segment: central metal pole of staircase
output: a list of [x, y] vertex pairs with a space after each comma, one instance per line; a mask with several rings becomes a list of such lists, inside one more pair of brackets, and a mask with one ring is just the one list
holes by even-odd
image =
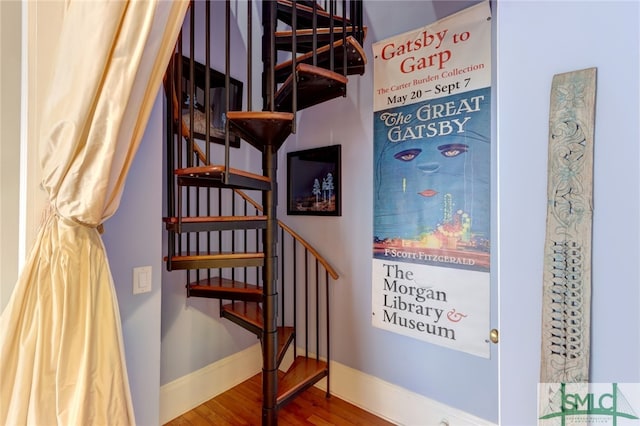
[[264, 267], [263, 306], [263, 321], [264, 325], [262, 341], [263, 357], [263, 369], [262, 376], [263, 392], [262, 425], [267, 426], [277, 425], [278, 418], [277, 401], [278, 379], [277, 352], [278, 348], [277, 339], [277, 263], [277, 181], [276, 177], [277, 167], [277, 156], [272, 145], [266, 145], [263, 154], [263, 167], [265, 175], [269, 177], [272, 185], [272, 190], [264, 192], [264, 204], [267, 217], [267, 225], [263, 242], [265, 259]]
[[[262, 381], [263, 391], [262, 426], [276, 426], [278, 422], [277, 394], [278, 390], [278, 375], [277, 308], [277, 232], [278, 228], [277, 215], [277, 148], [269, 144], [265, 144], [263, 155], [263, 175], [269, 177], [271, 184], [271, 190], [263, 192], [263, 204], [265, 213], [267, 217], [267, 224], [263, 239], [264, 251], [263, 286], [263, 334], [262, 338], [263, 364]], [[263, 70], [263, 109], [274, 112], [275, 82], [274, 64], [276, 59], [275, 39], [276, 23], [276, 1], [263, 0], [263, 27], [262, 48]]]

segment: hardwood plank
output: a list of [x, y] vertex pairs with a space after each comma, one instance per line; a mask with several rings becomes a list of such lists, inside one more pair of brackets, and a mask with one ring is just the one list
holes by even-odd
[[331, 426], [335, 424], [329, 421], [326, 421], [315, 414], [313, 414], [309, 417], [309, 421], [314, 425], [319, 426]]
[[341, 421], [351, 425], [362, 426], [390, 424], [387, 422], [380, 423], [381, 419], [373, 414], [363, 410], [353, 410], [354, 406], [349, 403], [342, 403], [336, 404], [332, 401], [337, 398], [333, 396], [326, 398], [325, 392], [317, 388], [312, 388], [308, 391], [303, 393], [298, 399], [300, 404], [307, 404], [309, 410], [324, 411], [330, 413]]
[[279, 410], [279, 419], [280, 423], [295, 425], [310, 425], [314, 424], [309, 421], [310, 413], [306, 411], [299, 405], [295, 402], [290, 403], [286, 410]]
[[196, 410], [193, 410], [185, 414], [185, 418], [189, 423], [187, 424], [194, 426], [206, 426], [210, 424], [207, 420], [201, 417]]
[[186, 419], [184, 415], [172, 420], [164, 425], [165, 426], [191, 426], [191, 423], [187, 420]]
[[[261, 408], [262, 394], [261, 375], [257, 374], [239, 385], [211, 399], [200, 406], [165, 424], [165, 426], [233, 426], [260, 425], [262, 419]], [[334, 396], [326, 399], [324, 391], [315, 387], [311, 387], [281, 409], [278, 414], [279, 424], [295, 426], [309, 426], [313, 425], [322, 426], [389, 426], [393, 424]]]
[[223, 310], [228, 312], [235, 316], [240, 317], [245, 321], [253, 325], [258, 328], [262, 328], [263, 324], [263, 316], [261, 307], [256, 302], [235, 302], [223, 305]]
[[234, 415], [234, 420], [232, 423], [235, 425], [246, 425], [244, 424], [253, 425], [260, 424], [261, 412], [250, 408], [256, 405], [237, 393], [232, 395], [227, 395], [223, 394], [217, 397], [219, 403], [227, 407]]
[[222, 426], [231, 426], [234, 424], [228, 421], [216, 411], [211, 409], [207, 404], [202, 404], [193, 410], [200, 415], [206, 423], [204, 423], [205, 425], [214, 424]]
[[245, 425], [249, 423], [237, 415], [231, 410], [229, 408], [218, 401], [212, 400], [203, 403], [206, 405], [219, 416], [217, 422], [222, 425], [230, 425], [234, 426], [239, 425]]

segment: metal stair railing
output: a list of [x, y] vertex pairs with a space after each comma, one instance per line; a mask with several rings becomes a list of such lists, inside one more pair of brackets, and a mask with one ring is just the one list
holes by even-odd
[[[168, 234], [167, 269], [172, 270], [171, 258], [178, 253], [211, 254], [227, 249], [233, 253], [264, 252], [264, 266], [215, 268], [186, 270], [187, 289], [190, 283], [208, 282], [216, 276], [255, 285], [263, 289], [263, 370], [271, 372], [263, 376], [263, 424], [277, 424], [277, 408], [273, 392], [279, 379], [272, 373], [277, 369], [274, 344], [274, 325], [294, 328], [293, 357], [301, 347], [305, 356], [325, 360], [328, 368], [330, 357], [330, 287], [339, 276], [328, 262], [306, 241], [277, 218], [276, 147], [266, 144], [262, 150], [263, 162], [262, 174], [270, 179], [271, 190], [262, 192], [262, 207], [241, 190], [231, 188], [231, 149], [234, 145], [226, 113], [233, 109], [231, 94], [234, 80], [231, 76], [231, 3], [192, 2], [185, 23], [189, 33], [179, 35], [175, 54], [168, 67], [165, 80], [167, 99], [167, 171], [167, 217], [176, 218], [175, 226]], [[347, 37], [351, 36], [361, 43], [364, 37], [362, 22], [362, 0], [326, 0], [323, 6], [312, 1], [312, 27], [313, 65], [317, 64], [318, 24], [321, 12], [325, 23], [328, 12], [329, 40], [331, 47], [338, 37], [334, 32], [339, 11], [347, 18], [340, 22], [344, 64], [335, 65], [334, 51], [330, 49], [329, 67], [331, 71], [340, 68], [347, 75]], [[276, 91], [275, 68], [278, 57], [275, 42], [275, 33], [278, 27], [277, 2], [263, 0], [262, 13], [263, 111], [274, 111]], [[264, 229], [206, 230], [205, 225], [193, 228], [191, 216], [244, 216], [266, 216]], [[211, 88], [222, 77], [212, 68], [212, 53], [221, 46], [215, 45], [211, 35], [214, 13], [224, 21], [223, 63], [217, 61], [217, 67], [223, 68], [224, 108], [217, 107], [219, 115], [215, 116]], [[224, 164], [220, 185], [200, 186], [178, 186], [175, 169]], [[297, 73], [298, 39], [297, 0], [292, 0], [291, 43], [291, 72], [293, 76], [292, 108], [294, 115], [298, 109]], [[246, 36], [246, 111], [252, 111], [252, 50], [253, 2], [248, 0]], [[223, 121], [223, 138], [212, 130], [212, 122]], [[203, 133], [195, 132], [199, 118], [204, 121]], [[196, 28], [204, 27], [205, 36], [196, 36]], [[242, 54], [240, 49], [234, 49], [234, 55]], [[202, 73], [204, 81], [196, 84]], [[295, 117], [292, 129], [295, 133]], [[197, 65], [201, 71], [196, 75]]]

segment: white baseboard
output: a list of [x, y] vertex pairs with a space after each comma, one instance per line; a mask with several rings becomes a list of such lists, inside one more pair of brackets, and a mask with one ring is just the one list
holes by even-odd
[[[331, 394], [393, 423], [408, 426], [496, 426], [490, 422], [433, 400], [334, 361], [330, 363]], [[165, 385], [160, 388], [160, 416], [161, 424], [165, 423], [249, 378], [261, 371], [261, 352], [260, 343]], [[326, 391], [326, 379], [322, 379], [316, 386]], [[293, 360], [289, 352], [283, 361], [285, 367]]]
[[[398, 425], [413, 426], [496, 426], [490, 422], [408, 390], [357, 370], [336, 362], [330, 362], [330, 392], [337, 397]], [[326, 379], [322, 379], [317, 386], [326, 391]]]
[[262, 357], [260, 343], [241, 351], [164, 385], [160, 389], [160, 424], [164, 424], [201, 404], [206, 401], [248, 379], [261, 371]]

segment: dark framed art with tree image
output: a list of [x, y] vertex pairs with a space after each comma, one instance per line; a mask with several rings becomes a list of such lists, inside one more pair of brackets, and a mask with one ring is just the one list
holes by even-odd
[[287, 214], [295, 215], [341, 216], [341, 144], [324, 147], [287, 153]]

